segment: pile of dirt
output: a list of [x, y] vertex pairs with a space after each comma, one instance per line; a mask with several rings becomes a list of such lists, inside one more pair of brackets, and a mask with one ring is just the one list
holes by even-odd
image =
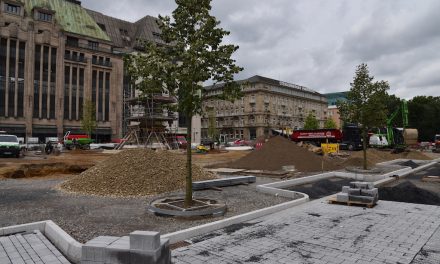
[[440, 197], [436, 194], [427, 190], [418, 187], [414, 184], [408, 181], [405, 181], [395, 186], [389, 187], [383, 187], [379, 188], [379, 199], [382, 200], [401, 202], [410, 203], [422, 204], [433, 205], [440, 205]]
[[[113, 156], [66, 182], [61, 187], [67, 191], [88, 194], [108, 196], [144, 196], [153, 195], [175, 191], [184, 188], [186, 175], [186, 157], [182, 155], [176, 154], [166, 151], [157, 151], [141, 149], [136, 149], [132, 150], [125, 150], [120, 153]], [[213, 179], [215, 176], [205, 171], [196, 165], [193, 165], [193, 181]]]
[[[367, 154], [368, 164], [373, 165], [382, 162], [398, 159], [424, 160], [431, 160], [431, 158], [419, 151], [412, 151], [399, 153], [395, 154], [389, 150], [384, 150], [369, 148], [367, 150]], [[356, 166], [359, 160], [362, 161], [363, 159], [363, 151], [355, 151], [350, 153], [350, 158], [346, 161], [345, 165], [351, 165]]]
[[304, 193], [308, 194], [310, 199], [317, 199], [340, 192], [341, 192], [343, 186], [348, 186], [354, 179], [330, 178], [332, 179], [326, 179], [315, 182], [308, 184], [296, 186], [288, 189], [290, 190], [298, 192]]
[[411, 167], [413, 169], [419, 167], [420, 165], [411, 160], [409, 160], [407, 161], [399, 164], [399, 165]]
[[283, 165], [284, 166], [294, 165], [297, 170], [303, 172], [314, 172], [322, 170], [322, 163], [324, 159], [324, 170], [326, 171], [337, 170], [342, 168], [340, 164], [331, 158], [320, 156], [304, 148], [300, 147], [295, 143], [287, 139], [280, 136], [276, 136], [268, 140], [261, 149], [252, 152], [246, 156], [234, 162], [221, 165], [231, 168], [254, 170], [267, 170], [272, 171], [281, 170]]
[[23, 178], [42, 177], [49, 176], [57, 174], [77, 174], [82, 172], [88, 169], [94, 165], [92, 164], [82, 164], [76, 165], [65, 163], [55, 162], [57, 163], [37, 164], [23, 164], [15, 168], [11, 167], [8, 171], [2, 172], [1, 176], [14, 179]]

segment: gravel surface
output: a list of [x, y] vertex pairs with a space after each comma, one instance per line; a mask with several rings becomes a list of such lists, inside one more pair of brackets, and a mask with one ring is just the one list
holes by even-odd
[[224, 188], [222, 192], [210, 190], [195, 192], [196, 196], [205, 196], [225, 201], [229, 207], [225, 217], [198, 219], [192, 220], [158, 217], [146, 212], [146, 207], [153, 198], [116, 198], [85, 195], [73, 195], [58, 190], [57, 186], [73, 176], [61, 176], [57, 177], [40, 179], [0, 180], [0, 227], [46, 220], [52, 220], [67, 232], [80, 242], [85, 242], [97, 236], [108, 235], [123, 236], [135, 230], [148, 230], [159, 231], [163, 234], [214, 221], [288, 201], [288, 199], [255, 192], [255, 185], [273, 181], [272, 179], [258, 178], [257, 183]]

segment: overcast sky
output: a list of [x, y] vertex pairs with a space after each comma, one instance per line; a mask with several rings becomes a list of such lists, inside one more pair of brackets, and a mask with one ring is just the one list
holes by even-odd
[[[416, 95], [439, 95], [440, 81], [440, 1], [436, 0], [275, 0], [268, 1], [257, 0], [213, 0], [212, 12], [221, 22], [221, 26], [232, 33], [226, 40], [240, 46], [235, 56], [237, 64], [245, 68], [238, 79], [259, 75], [301, 85], [324, 93], [349, 90], [356, 66], [363, 62], [367, 63], [376, 80], [388, 80], [391, 87], [390, 93], [408, 99]], [[145, 16], [170, 15], [176, 6], [174, 0], [83, 0], [83, 6], [111, 16], [133, 22]]]

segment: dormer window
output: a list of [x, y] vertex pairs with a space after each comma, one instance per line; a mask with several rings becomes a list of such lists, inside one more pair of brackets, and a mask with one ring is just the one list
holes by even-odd
[[88, 41], [88, 45], [89, 49], [96, 50], [98, 50], [99, 46], [99, 43], [97, 42], [92, 41]]
[[52, 18], [53, 18], [52, 14], [45, 13], [43, 12], [39, 12], [38, 15], [38, 19], [42, 21], [51, 22], [52, 22]]
[[100, 28], [102, 30], [105, 32], [106, 32], [106, 26], [104, 24], [98, 23], [97, 24]]
[[16, 5], [8, 3], [5, 3], [5, 11], [12, 14], [20, 15], [21, 13], [21, 6]]

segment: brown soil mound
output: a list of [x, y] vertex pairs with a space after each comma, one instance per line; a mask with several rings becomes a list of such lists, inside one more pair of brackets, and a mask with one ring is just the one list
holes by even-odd
[[[127, 150], [113, 156], [66, 182], [61, 187], [66, 190], [79, 193], [109, 196], [146, 196], [175, 191], [184, 188], [185, 184], [186, 170], [186, 156], [175, 154], [165, 151], [156, 152], [151, 150], [139, 149]], [[206, 172], [196, 165], [193, 165], [193, 180], [195, 181], [216, 178], [211, 174]]]
[[[373, 149], [371, 148], [367, 150], [367, 157], [369, 165], [373, 165], [377, 163], [399, 159], [427, 160], [431, 160], [432, 159], [421, 152], [417, 151], [413, 151], [394, 154], [389, 150], [385, 150]], [[350, 158], [343, 164], [349, 166], [359, 166], [363, 164], [363, 151], [357, 151], [355, 152], [351, 152]]]
[[307, 149], [297, 146], [297, 144], [287, 139], [280, 136], [271, 138], [267, 143], [265, 143], [261, 149], [252, 152], [246, 156], [234, 162], [224, 165], [231, 168], [247, 169], [252, 170], [268, 170], [272, 171], [281, 170], [283, 166], [294, 165], [297, 170], [304, 172], [314, 172], [322, 170], [322, 161], [324, 158], [324, 169], [325, 171], [341, 169], [341, 165], [329, 158], [325, 158], [307, 150]]

